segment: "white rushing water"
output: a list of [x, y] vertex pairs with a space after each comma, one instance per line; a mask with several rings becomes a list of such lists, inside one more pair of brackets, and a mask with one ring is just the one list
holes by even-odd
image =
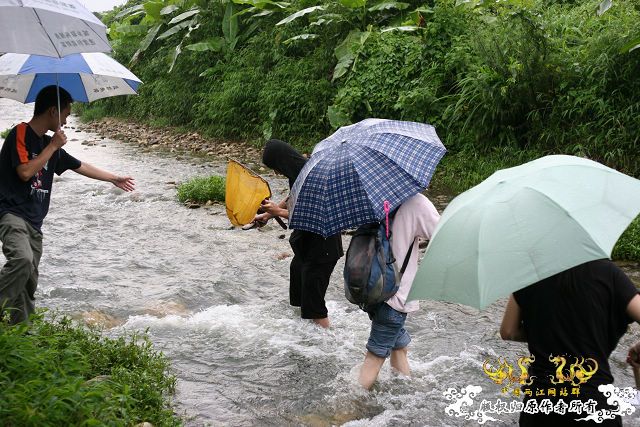
[[[86, 321], [97, 321], [112, 327], [104, 332], [110, 336], [147, 330], [154, 344], [169, 357], [178, 380], [175, 405], [190, 425], [246, 425], [379, 426], [396, 425], [443, 426], [480, 425], [476, 422], [444, 413], [449, 402], [444, 394], [450, 387], [481, 386], [483, 391], [473, 404], [477, 410], [479, 400], [511, 400], [483, 373], [482, 364], [486, 358], [506, 357], [513, 362], [527, 353], [525, 344], [503, 342], [497, 334], [505, 300], [497, 302], [482, 312], [454, 304], [424, 301], [419, 312], [410, 314], [406, 325], [413, 339], [409, 352], [412, 378], [394, 377], [386, 364], [373, 391], [364, 393], [355, 383], [370, 325], [367, 315], [345, 300], [341, 281], [342, 261], [337, 265], [327, 295], [332, 329], [323, 330], [299, 319], [299, 311], [288, 305], [288, 271], [291, 253], [286, 233], [273, 223], [261, 230], [233, 230], [221, 205], [206, 209], [187, 209], [177, 201], [174, 182], [225, 172], [225, 159], [213, 161], [144, 151], [139, 147], [77, 131], [73, 117], [66, 130], [69, 140], [65, 149], [74, 156], [105, 169], [136, 177], [137, 192], [126, 194], [115, 187], [68, 172], [55, 180], [50, 212], [43, 229], [45, 237], [37, 305], [54, 309]], [[624, 362], [629, 344], [640, 339], [636, 326], [612, 354], [611, 363], [617, 387], [633, 386], [633, 377]], [[32, 108], [0, 98], [0, 131], [31, 117]], [[517, 414], [503, 414], [484, 424], [494, 426], [517, 425]], [[286, 193], [287, 182], [270, 174], [266, 176], [278, 198]], [[624, 419], [625, 425], [640, 426], [638, 412]]]

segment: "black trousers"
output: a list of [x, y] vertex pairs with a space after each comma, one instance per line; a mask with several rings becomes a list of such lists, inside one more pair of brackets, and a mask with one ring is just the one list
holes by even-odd
[[301, 307], [301, 317], [304, 319], [317, 319], [326, 318], [328, 314], [324, 298], [330, 281], [330, 277], [338, 260], [320, 263], [308, 261], [302, 261], [301, 257], [295, 255], [290, 264], [290, 303], [292, 306]]

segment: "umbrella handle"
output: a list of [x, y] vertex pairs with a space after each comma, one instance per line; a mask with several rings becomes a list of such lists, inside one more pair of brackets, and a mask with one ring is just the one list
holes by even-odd
[[60, 89], [58, 77], [58, 73], [56, 73], [56, 86], [57, 96], [57, 100], [58, 120], [59, 118], [58, 126], [58, 130], [62, 129], [61, 128], [61, 120], [60, 101]]

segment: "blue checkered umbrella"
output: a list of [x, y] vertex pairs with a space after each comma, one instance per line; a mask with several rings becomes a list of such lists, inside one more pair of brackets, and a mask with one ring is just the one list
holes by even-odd
[[310, 231], [327, 237], [340, 231], [373, 222], [380, 221], [385, 217], [384, 202], [388, 201], [392, 210], [398, 207], [403, 201], [427, 188], [436, 166], [446, 151], [438, 137], [433, 126], [421, 123], [376, 119], [367, 119], [353, 125], [343, 127], [317, 145], [298, 177], [292, 189], [289, 203], [290, 209], [290, 228]]

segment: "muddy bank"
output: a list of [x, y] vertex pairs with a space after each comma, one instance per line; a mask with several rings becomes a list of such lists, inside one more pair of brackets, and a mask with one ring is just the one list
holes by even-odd
[[[109, 117], [88, 123], [80, 123], [76, 126], [79, 130], [96, 133], [103, 138], [108, 138], [133, 144], [142, 147], [142, 152], [161, 151], [173, 153], [177, 156], [188, 155], [204, 156], [217, 160], [231, 158], [238, 160], [252, 168], [256, 172], [267, 175], [272, 172], [261, 164], [261, 149], [245, 142], [207, 138], [196, 132], [182, 133], [173, 128], [167, 127], [152, 127], [148, 125]], [[437, 208], [441, 212], [455, 195], [448, 191], [435, 187], [425, 192]], [[87, 141], [82, 143], [86, 145], [97, 144], [101, 141]], [[308, 157], [308, 152], [303, 154]]]
[[[180, 132], [174, 128], [166, 127], [155, 127], [126, 120], [111, 118], [104, 118], [90, 123], [78, 123], [76, 127], [82, 131], [95, 133], [103, 137], [137, 145], [142, 148], [142, 152], [161, 151], [174, 153], [178, 156], [183, 155], [192, 155], [209, 157], [218, 159], [223, 158], [233, 158], [247, 164], [261, 164], [261, 149], [242, 141], [232, 141], [207, 138], [196, 132]], [[86, 141], [84, 145], [89, 145], [99, 143], [99, 141]]]

